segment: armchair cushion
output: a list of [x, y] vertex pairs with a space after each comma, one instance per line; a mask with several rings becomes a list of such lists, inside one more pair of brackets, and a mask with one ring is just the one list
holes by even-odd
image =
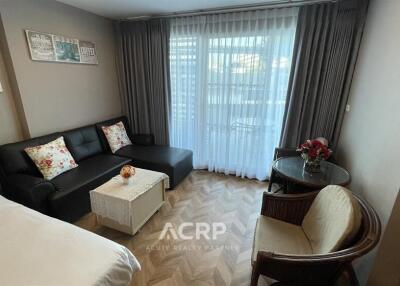
[[256, 262], [258, 251], [262, 251], [275, 253], [297, 255], [303, 255], [312, 254], [312, 250], [311, 245], [301, 226], [289, 223], [265, 216], [261, 215], [257, 222], [252, 255], [252, 263]]
[[330, 185], [321, 190], [315, 199], [303, 220], [302, 227], [310, 242], [314, 254], [324, 254], [339, 250], [342, 247], [354, 237], [358, 231], [361, 224], [361, 212], [358, 203], [351, 193], [346, 189], [340, 186]]

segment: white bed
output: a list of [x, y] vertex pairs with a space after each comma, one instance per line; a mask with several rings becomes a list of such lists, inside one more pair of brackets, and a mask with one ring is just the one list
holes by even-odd
[[116, 243], [75, 226], [47, 216], [8, 200], [0, 195], [0, 285], [13, 286], [22, 286], [27, 285], [31, 286], [62, 285], [74, 286], [105, 285], [121, 286], [129, 285], [134, 272], [140, 270], [140, 266], [137, 260], [128, 249]]

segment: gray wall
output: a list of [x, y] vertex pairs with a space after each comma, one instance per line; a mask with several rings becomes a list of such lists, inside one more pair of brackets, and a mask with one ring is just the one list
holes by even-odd
[[0, 81], [4, 91], [0, 95], [0, 145], [3, 144], [17, 141], [22, 139], [22, 133], [19, 121], [12, 91], [2, 51], [0, 49]]
[[[10, 57], [15, 74], [16, 83], [14, 95], [20, 100], [21, 108], [27, 129], [26, 135], [37, 136], [52, 132], [76, 127], [112, 117], [121, 114], [121, 110], [116, 73], [112, 21], [51, 0], [0, 0], [0, 7], [1, 19]], [[89, 65], [37, 62], [31, 61], [23, 29], [29, 29], [74, 37], [91, 41], [96, 43], [99, 65]]]
[[[351, 189], [356, 192], [361, 193], [372, 205], [378, 213], [386, 230], [374, 264], [375, 252], [356, 263], [357, 271], [361, 280], [361, 285], [365, 285], [370, 271], [369, 285], [397, 285], [400, 275], [398, 268], [400, 264], [400, 254], [398, 244], [400, 240], [399, 233], [400, 224], [392, 224], [400, 219], [400, 210], [392, 212], [394, 217], [390, 218], [400, 185], [400, 150], [399, 146], [400, 136], [400, 68], [400, 0], [371, 0], [370, 8], [350, 96], [351, 111], [346, 114], [339, 144], [339, 152], [340, 160], [350, 171], [352, 175]], [[400, 207], [400, 203], [395, 204]]]

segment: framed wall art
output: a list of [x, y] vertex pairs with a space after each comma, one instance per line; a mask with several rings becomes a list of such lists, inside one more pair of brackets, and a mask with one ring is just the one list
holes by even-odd
[[98, 64], [98, 62], [95, 44], [89, 41], [57, 35], [29, 30], [25, 30], [29, 49], [32, 60], [37, 61], [60, 62], [67, 63], [90, 64]]

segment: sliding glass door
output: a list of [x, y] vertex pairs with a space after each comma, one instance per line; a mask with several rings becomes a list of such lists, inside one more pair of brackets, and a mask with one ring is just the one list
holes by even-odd
[[285, 104], [297, 18], [297, 8], [264, 11], [248, 12], [210, 16], [191, 17], [174, 19], [171, 24], [170, 53], [171, 93], [172, 106], [170, 140], [172, 146], [190, 149], [194, 151], [194, 167], [263, 180], [268, 176], [274, 149], [279, 141]]

